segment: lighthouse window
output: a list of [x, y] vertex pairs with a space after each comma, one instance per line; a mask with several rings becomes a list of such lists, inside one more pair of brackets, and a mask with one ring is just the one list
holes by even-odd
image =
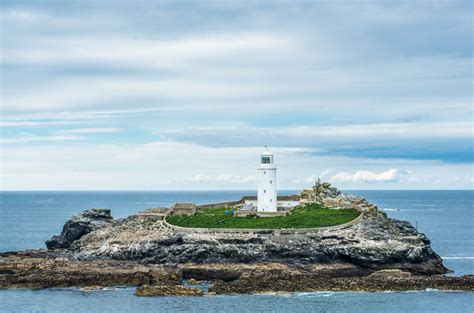
[[263, 163], [271, 163], [271, 158], [268, 156], [262, 156], [261, 161]]
[[270, 184], [272, 184], [272, 180], [270, 180]]
[[270, 199], [270, 202], [272, 202], [272, 199]]
[[266, 193], [266, 190], [264, 190], [264, 193]]

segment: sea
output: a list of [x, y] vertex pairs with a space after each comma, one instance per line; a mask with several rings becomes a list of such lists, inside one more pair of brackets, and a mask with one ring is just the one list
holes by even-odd
[[[428, 290], [412, 292], [321, 292], [277, 293], [242, 295], [220, 295], [197, 297], [134, 297], [134, 288], [118, 286], [101, 290], [91, 291], [75, 288], [36, 290], [19, 289], [15, 290], [0, 290], [0, 312], [216, 312], [430, 312], [474, 312], [474, 292]], [[200, 204], [238, 199], [244, 195], [255, 195], [254, 191], [62, 191], [0, 192], [0, 252], [30, 249], [45, 248], [44, 241], [60, 232], [65, 221], [73, 215], [90, 208], [111, 208], [114, 218], [122, 218], [146, 208], [168, 206], [176, 202], [193, 202]], [[359, 195], [376, 204], [392, 218], [409, 221], [430, 238], [432, 248], [442, 257], [446, 266], [453, 271], [450, 275], [474, 274], [474, 191], [406, 191], [357, 190], [344, 192]], [[279, 191], [280, 194], [292, 194], [297, 191]]]

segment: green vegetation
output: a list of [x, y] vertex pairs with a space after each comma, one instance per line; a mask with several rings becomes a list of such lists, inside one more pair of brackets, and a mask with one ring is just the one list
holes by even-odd
[[225, 214], [227, 208], [205, 209], [192, 216], [181, 216], [183, 215], [169, 216], [166, 218], [167, 222], [174, 225], [183, 227], [204, 228], [252, 228], [269, 229], [292, 228], [305, 228], [322, 227], [338, 225], [346, 223], [354, 219], [361, 213], [353, 209], [328, 209], [315, 204], [311, 204], [305, 206], [297, 207], [285, 216], [269, 217], [237, 217]]

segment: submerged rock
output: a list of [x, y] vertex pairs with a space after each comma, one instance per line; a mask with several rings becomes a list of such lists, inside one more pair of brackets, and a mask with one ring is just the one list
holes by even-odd
[[51, 239], [46, 241], [45, 243], [48, 249], [67, 248], [71, 245], [72, 242], [93, 231], [110, 224], [113, 220], [110, 209], [91, 209], [82, 212], [66, 222], [60, 235], [54, 235]]

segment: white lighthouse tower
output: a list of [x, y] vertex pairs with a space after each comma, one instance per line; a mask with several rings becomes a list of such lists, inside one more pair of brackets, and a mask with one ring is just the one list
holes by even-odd
[[258, 185], [257, 212], [277, 212], [277, 200], [276, 177], [276, 172], [277, 168], [274, 162], [274, 158], [273, 154], [268, 151], [266, 146], [266, 151], [261, 154], [261, 162], [258, 168], [258, 178], [259, 176]]

